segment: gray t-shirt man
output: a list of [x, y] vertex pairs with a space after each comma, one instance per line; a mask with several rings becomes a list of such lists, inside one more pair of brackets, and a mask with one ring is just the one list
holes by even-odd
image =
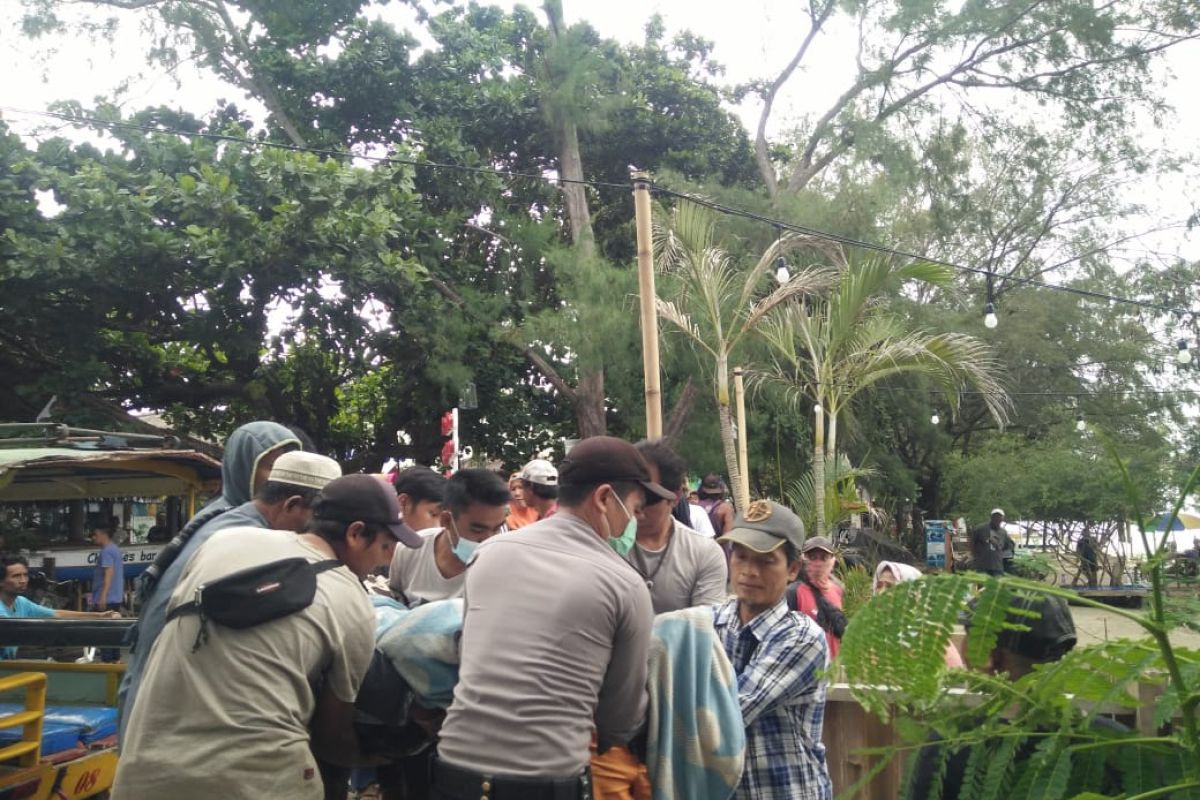
[[727, 566], [724, 552], [714, 539], [703, 535], [672, 518], [673, 530], [664, 549], [653, 551], [636, 544], [625, 557], [648, 585], [655, 615], [701, 605], [714, 605], [723, 602], [727, 596]]
[[643, 580], [581, 519], [562, 509], [554, 516], [522, 529], [518, 534], [496, 536], [481, 545], [467, 571], [460, 679], [440, 734], [439, 757], [451, 765], [487, 774], [535, 778], [563, 778], [580, 774], [589, 764], [589, 742], [595, 729], [601, 753], [612, 745], [627, 745], [639, 731], [647, 708], [647, 654], [653, 618], [650, 596]]

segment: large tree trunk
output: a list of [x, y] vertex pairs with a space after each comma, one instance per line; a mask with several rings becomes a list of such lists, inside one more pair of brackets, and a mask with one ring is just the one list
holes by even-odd
[[607, 434], [604, 380], [604, 371], [598, 371], [581, 377], [574, 390], [573, 408], [575, 413], [579, 437], [584, 438]]
[[[721, 437], [735, 508], [740, 511], [744, 510], [746, 498], [738, 497], [741, 482], [733, 430], [734, 424], [730, 402], [729, 376], [727, 359], [722, 356], [718, 358], [715, 390], [718, 407]], [[744, 431], [738, 435], [746, 435]]]
[[[559, 150], [559, 169], [567, 221], [571, 240], [584, 258], [591, 258], [595, 252], [594, 237], [587, 200], [577, 126], [569, 118], [563, 118], [554, 131]], [[580, 438], [605, 434], [607, 430], [605, 404], [603, 367], [599, 366], [594, 372], [582, 375], [575, 390], [573, 404]], [[548, 28], [552, 43], [558, 44], [565, 30], [561, 0], [550, 0], [543, 5], [549, 23]]]
[[577, 129], [573, 123], [564, 122], [557, 133], [560, 141], [559, 163], [561, 176], [564, 180], [562, 188], [571, 238], [583, 256], [589, 258], [594, 255], [594, 234], [592, 228], [586, 194], [586, 187], [581, 183], [584, 179]]
[[662, 439], [674, 448], [685, 428], [694, 406], [697, 390], [691, 377], [689, 375], [680, 394], [667, 418]]

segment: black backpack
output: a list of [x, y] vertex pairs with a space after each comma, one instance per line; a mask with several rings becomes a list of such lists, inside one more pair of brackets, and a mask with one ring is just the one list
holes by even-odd
[[170, 610], [166, 618], [168, 622], [183, 615], [198, 614], [201, 623], [192, 652], [196, 652], [208, 639], [208, 621], [234, 629], [250, 628], [300, 611], [311, 605], [316, 593], [318, 574], [343, 565], [339, 560], [326, 560], [314, 563], [302, 557], [290, 557], [243, 569], [199, 586], [194, 599]]
[[799, 612], [798, 591], [801, 585], [809, 586], [814, 596], [817, 608], [816, 623], [823, 629], [839, 639], [844, 635], [848, 622], [844, 612], [827, 599], [819, 588], [813, 583], [805, 578], [791, 583], [787, 586], [786, 595], [787, 605], [791, 611]]

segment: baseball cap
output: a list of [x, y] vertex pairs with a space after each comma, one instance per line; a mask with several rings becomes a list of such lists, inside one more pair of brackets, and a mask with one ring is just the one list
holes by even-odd
[[802, 552], [807, 552], [818, 549], [823, 550], [831, 554], [836, 553], [832, 542], [827, 536], [812, 536], [805, 540], [802, 548]]
[[424, 540], [411, 528], [402, 521], [398, 498], [393, 488], [382, 480], [373, 476], [364, 474], [352, 474], [335, 479], [326, 485], [317, 495], [312, 506], [314, 519], [333, 520], [348, 523], [356, 521], [384, 526], [398, 542], [413, 548], [421, 546]]
[[621, 439], [607, 436], [596, 436], [585, 439], [574, 447], [562, 462], [558, 477], [560, 485], [577, 486], [587, 486], [621, 481], [638, 483], [648, 492], [662, 499], [674, 501], [675, 494], [652, 480], [647, 462], [632, 444]]
[[[1006, 629], [999, 632], [996, 646], [1010, 651], [1035, 661], [1051, 661], [1059, 659], [1073, 648], [1077, 641], [1076, 630], [1068, 604], [1061, 598], [1046, 596], [1034, 597], [1015, 597], [1010, 604], [1010, 609], [1006, 616], [1006, 622], [1027, 629], [1019, 630]], [[1023, 612], [1033, 612], [1034, 616], [1012, 610], [1017, 609]], [[970, 621], [968, 617], [966, 628], [970, 629]]]
[[803, 523], [797, 515], [786, 507], [774, 501], [759, 500], [751, 503], [744, 511], [736, 515], [731, 529], [716, 541], [723, 543], [734, 543], [741, 544], [759, 553], [772, 552], [787, 542], [792, 544], [798, 552], [802, 549], [805, 538]]
[[994, 508], [991, 512], [990, 516], [998, 514], [1005, 517], [1005, 511], [1001, 508]]
[[280, 455], [273, 465], [267, 480], [300, 487], [322, 489], [330, 482], [340, 477], [342, 473], [340, 465], [334, 460], [325, 456], [313, 453], [300, 451], [291, 451]]
[[543, 459], [534, 459], [527, 463], [522, 469], [519, 474], [520, 479], [532, 483], [550, 486], [558, 486], [559, 478], [558, 472], [550, 462]]

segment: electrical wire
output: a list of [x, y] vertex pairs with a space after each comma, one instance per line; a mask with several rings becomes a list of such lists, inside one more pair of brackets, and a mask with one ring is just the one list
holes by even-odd
[[[967, 273], [985, 276], [994, 274], [983, 268], [971, 267], [874, 243], [787, 222], [742, 209], [738, 209], [687, 193], [677, 192], [655, 184], [651, 187], [656, 193], [685, 200], [727, 215], [740, 217], [783, 229], [848, 246], [903, 258], [922, 261]], [[1003, 279], [1010, 283], [1063, 292], [1092, 299], [1130, 305], [1171, 314], [1196, 316], [1197, 312], [1136, 299], [1117, 296], [1094, 291], [1017, 276], [1008, 276]]]
[[[210, 132], [190, 131], [109, 120], [57, 112], [32, 110], [9, 106], [0, 106], [0, 111], [56, 119], [73, 124], [120, 130], [132, 130], [150, 134], [162, 134], [232, 143], [249, 147], [272, 148], [336, 158], [360, 159], [378, 163], [491, 175], [511, 179], [531, 179], [553, 184], [570, 184], [629, 190], [628, 184], [582, 179], [568, 179], [562, 177], [391, 156], [379, 156], [241, 137]], [[688, 193], [675, 191], [649, 180], [649, 188], [655, 194], [688, 201], [726, 215], [739, 217], [772, 226], [778, 230], [785, 230], [856, 248], [907, 259], [922, 261], [970, 274], [986, 276], [995, 274], [983, 268], [972, 267], [773, 218], [750, 211], [729, 206]], [[1003, 279], [1009, 283], [1062, 292], [1094, 300], [1128, 305], [1178, 316], [1200, 317], [1200, 312], [1178, 307], [1016, 276], [1008, 276]]]

